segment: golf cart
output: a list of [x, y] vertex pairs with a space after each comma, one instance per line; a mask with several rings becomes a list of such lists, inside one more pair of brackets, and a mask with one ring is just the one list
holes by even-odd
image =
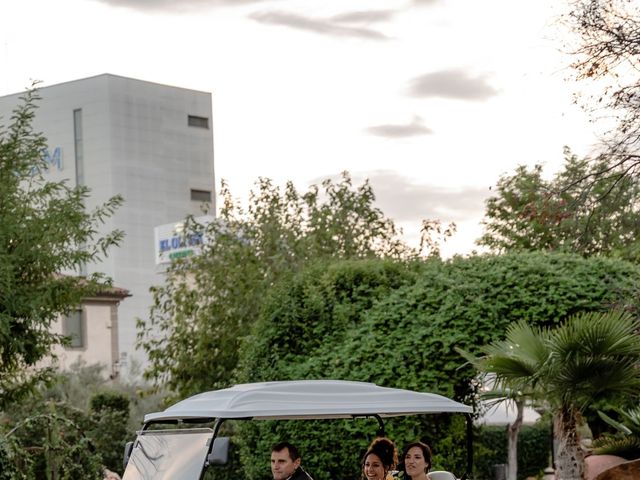
[[[378, 386], [371, 383], [330, 380], [302, 380], [241, 384], [230, 388], [198, 394], [181, 401], [163, 411], [145, 415], [143, 426], [135, 441], [126, 445], [123, 480], [200, 480], [208, 467], [226, 463], [230, 439], [219, 436], [220, 427], [225, 420], [278, 420], [375, 418], [379, 424], [378, 435], [384, 435], [384, 417], [445, 413], [465, 414], [467, 422], [467, 471], [460, 479], [469, 479], [472, 467], [472, 408], [439, 395]], [[159, 424], [183, 426], [211, 423], [212, 428], [190, 428], [156, 429]], [[450, 472], [430, 472], [431, 480], [443, 480], [456, 479]]]

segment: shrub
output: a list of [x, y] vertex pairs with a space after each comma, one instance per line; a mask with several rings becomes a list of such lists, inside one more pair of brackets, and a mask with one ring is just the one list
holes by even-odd
[[94, 394], [90, 399], [90, 415], [94, 422], [87, 434], [102, 460], [102, 464], [110, 470], [115, 471], [121, 471], [122, 467], [124, 447], [126, 442], [130, 440], [130, 433], [127, 428], [129, 417], [129, 405], [130, 401], [127, 395], [114, 391], [104, 391]]
[[15, 424], [11, 430], [4, 432], [4, 437], [0, 443], [3, 454], [0, 453], [1, 461], [5, 463], [11, 479], [41, 479], [53, 477], [63, 479], [90, 478], [100, 478], [102, 471], [101, 458], [85, 434], [91, 427], [91, 419], [83, 412], [64, 403], [56, 403], [48, 401], [29, 406], [34, 410]]

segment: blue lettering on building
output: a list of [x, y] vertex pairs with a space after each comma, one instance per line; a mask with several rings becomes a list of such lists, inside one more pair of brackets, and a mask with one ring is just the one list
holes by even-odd
[[51, 168], [53, 166], [57, 167], [57, 170], [60, 171], [62, 170], [62, 162], [61, 147], [55, 147], [52, 154], [46, 147], [43, 151], [43, 155], [42, 156], [43, 160], [47, 163], [48, 168]]
[[162, 239], [164, 240], [160, 240], [160, 251], [163, 252], [167, 251], [171, 249], [170, 245], [170, 241], [167, 239]]
[[[58, 171], [62, 171], [63, 167], [62, 152], [61, 147], [55, 147], [52, 153], [48, 148], [44, 148], [41, 153], [41, 157], [45, 165], [45, 171], [49, 171], [54, 166]], [[39, 172], [39, 167], [35, 166], [32, 169], [30, 173], [32, 177]]]
[[163, 239], [159, 240], [159, 249], [161, 253], [163, 253], [172, 250], [176, 250], [181, 248], [198, 246], [203, 243], [203, 236], [200, 232], [186, 237], [174, 236], [168, 239]]

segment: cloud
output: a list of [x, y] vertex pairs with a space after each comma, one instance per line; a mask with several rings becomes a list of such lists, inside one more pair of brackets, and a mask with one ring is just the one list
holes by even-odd
[[461, 69], [449, 69], [425, 74], [410, 80], [407, 92], [408, 95], [421, 98], [432, 97], [439, 97], [465, 100], [482, 101], [498, 94], [500, 92], [487, 82], [487, 75], [481, 75], [473, 76]]
[[330, 18], [330, 21], [340, 23], [364, 23], [368, 24], [376, 22], [382, 22], [391, 20], [395, 15], [398, 12], [394, 10], [371, 10], [369, 11], [360, 11], [348, 12], [336, 15]]
[[266, 0], [182, 0], [178, 1], [174, 0], [94, 0], [102, 3], [117, 7], [122, 7], [144, 11], [189, 11], [206, 9], [211, 7], [232, 6], [244, 5], [262, 2]]
[[429, 128], [423, 125], [423, 120], [416, 115], [411, 122], [407, 124], [384, 124], [370, 127], [366, 129], [367, 132], [373, 135], [389, 138], [403, 138], [433, 134], [433, 131]]
[[429, 6], [437, 4], [440, 0], [413, 0], [412, 3], [417, 6]]
[[[437, 185], [421, 184], [414, 183], [411, 179], [396, 172], [384, 170], [374, 170], [376, 171], [352, 173], [354, 184], [358, 185], [368, 178], [376, 196], [376, 204], [389, 217], [398, 222], [413, 222], [417, 223], [422, 219], [438, 219], [445, 223], [453, 221], [460, 222], [477, 219], [484, 213], [485, 201], [490, 195], [489, 187], [484, 188], [478, 187], [445, 188]], [[319, 184], [323, 179], [315, 179], [312, 183]], [[338, 180], [340, 176], [335, 174], [332, 179]]]
[[[280, 11], [263, 11], [250, 14], [249, 18], [264, 24], [278, 25], [312, 32], [325, 35], [341, 37], [350, 37], [377, 40], [387, 40], [389, 37], [378, 31], [369, 28], [358, 26], [346, 26], [339, 23], [345, 23], [345, 20], [339, 21], [332, 20], [331, 18], [313, 18], [291, 13]], [[355, 20], [349, 20], [350, 23]]]

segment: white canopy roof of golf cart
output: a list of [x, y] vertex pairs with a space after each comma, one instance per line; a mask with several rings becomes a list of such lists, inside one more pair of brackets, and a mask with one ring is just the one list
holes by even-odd
[[233, 419], [323, 419], [350, 418], [357, 416], [377, 415], [384, 417], [444, 412], [471, 413], [473, 408], [437, 394], [417, 392], [408, 390], [381, 387], [372, 383], [332, 380], [301, 380], [242, 384], [225, 389], [198, 394], [181, 401], [163, 411], [146, 415], [145, 422], [154, 421], [167, 421], [185, 419], [210, 419], [214, 418]]

